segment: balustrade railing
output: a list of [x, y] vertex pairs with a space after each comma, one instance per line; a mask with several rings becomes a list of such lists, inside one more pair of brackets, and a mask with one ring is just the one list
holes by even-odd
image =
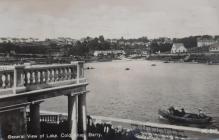
[[58, 124], [60, 122], [59, 115], [40, 115], [40, 122], [54, 123]]
[[14, 78], [14, 71], [12, 70], [0, 70], [0, 89], [12, 88], [14, 84], [13, 78], [14, 80], [13, 76]]
[[[44, 85], [41, 87], [45, 87], [45, 85], [48, 85], [55, 84], [56, 86], [66, 84], [77, 84], [82, 83], [87, 81], [84, 77], [84, 73], [83, 62], [74, 62], [70, 64], [61, 64], [41, 65], [18, 65], [11, 67], [7, 69], [4, 69], [4, 67], [0, 67], [0, 91], [6, 89], [11, 89], [16, 93], [27, 90], [30, 87], [35, 87], [33, 86], [39, 87], [39, 85]], [[34, 88], [31, 89], [34, 90]]]
[[[40, 122], [51, 123], [60, 124], [58, 123], [62, 122], [67, 119], [67, 117], [62, 115], [63, 114], [51, 115], [45, 114], [41, 114], [40, 117]], [[30, 115], [29, 117], [30, 113], [28, 111], [27, 114], [27, 121], [30, 122]]]
[[46, 83], [56, 82], [68, 80], [72, 80], [77, 78], [77, 65], [67, 64], [69, 65], [58, 65], [43, 67], [38, 67], [40, 66], [29, 67], [25, 68], [24, 75], [25, 75], [24, 84], [27, 85], [41, 84]]

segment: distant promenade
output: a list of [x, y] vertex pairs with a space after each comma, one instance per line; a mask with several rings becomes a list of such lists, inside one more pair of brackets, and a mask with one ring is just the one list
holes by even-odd
[[147, 56], [146, 59], [151, 60], [158, 60], [165, 61], [182, 62], [189, 62], [196, 63], [213, 64], [219, 64], [219, 53], [211, 53], [207, 52], [209, 53], [187, 53], [171, 54], [152, 54]]

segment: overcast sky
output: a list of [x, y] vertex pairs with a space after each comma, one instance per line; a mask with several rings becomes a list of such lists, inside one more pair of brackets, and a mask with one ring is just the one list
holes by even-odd
[[43, 38], [50, 37], [48, 38], [61, 37], [70, 37], [78, 39], [82, 37], [89, 36], [93, 37], [96, 36], [103, 35], [107, 38], [119, 38], [122, 36], [126, 38], [135, 38], [143, 36], [147, 36], [150, 38], [163, 36], [172, 37], [182, 37], [191, 35], [208, 34], [212, 35], [219, 34], [219, 0], [0, 0], [0, 37], [34, 37]]

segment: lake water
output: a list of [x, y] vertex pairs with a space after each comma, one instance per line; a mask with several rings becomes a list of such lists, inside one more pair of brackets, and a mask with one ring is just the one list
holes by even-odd
[[[115, 61], [111, 62], [89, 63], [84, 66], [94, 67], [96, 69], [84, 70], [89, 83], [88, 90], [91, 90], [87, 95], [88, 114], [95, 115], [114, 117], [144, 121], [158, 122], [159, 121], [157, 112], [160, 107], [167, 107], [172, 105], [177, 106], [184, 107], [186, 111], [190, 111], [197, 112], [197, 108], [202, 108], [207, 113], [217, 119], [219, 115], [219, 66], [217, 65], [194, 64], [180, 63], [164, 63], [156, 61], [135, 60], [131, 61]], [[50, 99], [42, 104], [42, 109], [52, 111], [67, 112], [67, 97], [60, 97], [58, 98]], [[151, 66], [151, 64], [156, 64], [156, 66]], [[130, 68], [130, 70], [125, 70], [126, 68]]]

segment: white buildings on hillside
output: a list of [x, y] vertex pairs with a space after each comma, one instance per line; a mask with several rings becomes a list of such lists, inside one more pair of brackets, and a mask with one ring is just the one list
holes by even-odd
[[26, 42], [24, 43], [36, 42], [40, 40], [37, 38], [15, 38], [7, 37], [4, 37], [0, 38], [0, 43], [21, 43]]
[[198, 38], [197, 41], [197, 47], [211, 46], [212, 45], [216, 43], [217, 43], [217, 41], [213, 39], [209, 39], [205, 38], [201, 39], [202, 38]]
[[175, 54], [173, 53], [186, 53], [187, 51], [187, 47], [186, 49], [183, 43], [173, 43], [171, 51], [171, 53]]
[[93, 53], [94, 56], [104, 55], [104, 56], [113, 54], [114, 55], [123, 55], [126, 53], [122, 50], [106, 50], [102, 51], [94, 51], [94, 55]]
[[209, 52], [219, 52], [219, 43], [216, 43], [214, 44], [209, 47]]

